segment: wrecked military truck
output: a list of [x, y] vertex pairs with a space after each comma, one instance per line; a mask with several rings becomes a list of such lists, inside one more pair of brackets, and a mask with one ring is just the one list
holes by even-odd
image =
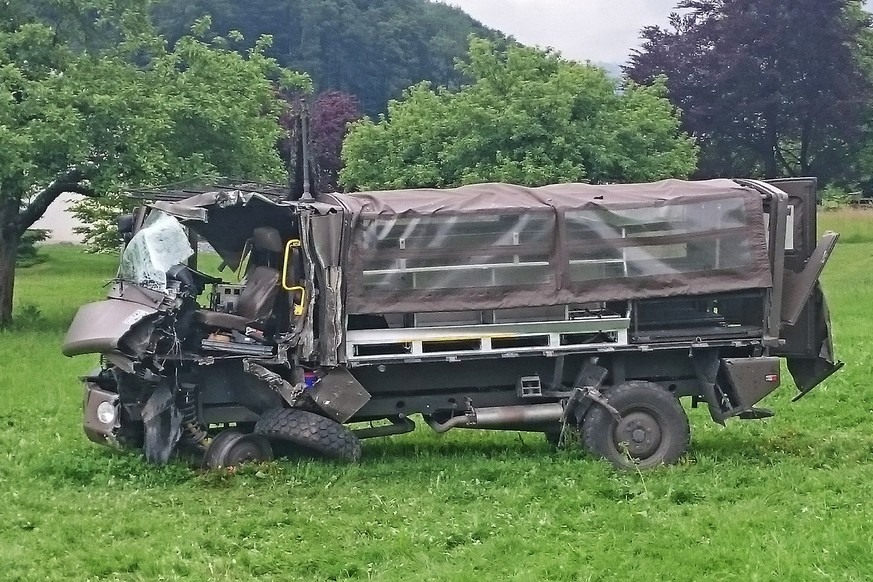
[[[101, 354], [101, 367], [84, 378], [84, 430], [92, 441], [142, 449], [151, 462], [165, 462], [175, 454], [196, 454], [208, 468], [300, 452], [356, 461], [361, 456], [360, 439], [412, 432], [415, 414], [438, 433], [464, 428], [543, 432], [549, 440], [577, 443], [620, 467], [648, 467], [678, 461], [689, 446], [689, 423], [680, 398], [708, 407], [713, 420], [764, 418], [772, 413], [755, 405], [781, 384], [780, 360], [785, 359], [801, 398], [842, 365], [834, 359], [826, 305], [818, 278], [839, 236], [829, 232], [816, 242], [816, 187], [814, 178], [766, 182], [750, 180], [669, 181], [630, 185], [565, 184], [534, 188], [486, 183], [445, 190], [428, 189], [321, 195], [317, 199], [286, 201], [275, 191], [254, 186], [205, 189], [184, 200], [155, 202], [139, 215], [107, 299], [81, 307], [62, 346], [65, 355]], [[242, 279], [233, 284], [191, 268], [191, 234], [208, 243]]]

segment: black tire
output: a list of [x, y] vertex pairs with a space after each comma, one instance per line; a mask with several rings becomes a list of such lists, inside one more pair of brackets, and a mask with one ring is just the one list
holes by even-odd
[[582, 422], [582, 440], [587, 449], [596, 456], [602, 457], [620, 469], [648, 468], [677, 462], [687, 450], [690, 440], [690, 429], [687, 415], [676, 397], [657, 384], [643, 381], [632, 381], [610, 389], [605, 393], [607, 402], [619, 412], [619, 422], [603, 405], [593, 404]]
[[[324, 457], [352, 462], [357, 462], [361, 456], [361, 447], [359, 439], [345, 426], [333, 420], [305, 410], [289, 408], [267, 410], [255, 424], [255, 432], [267, 438], [278, 452], [288, 453], [301, 450]], [[284, 448], [283, 444], [292, 445]]]
[[[548, 444], [552, 447], [557, 449], [562, 447], [566, 448], [581, 444], [581, 440], [579, 431], [575, 425], [572, 424], [567, 426], [565, 431], [560, 425], [556, 428], [543, 433]], [[563, 433], [563, 441], [562, 438], [562, 431]]]
[[561, 443], [561, 429], [544, 432], [545, 437], [548, 444], [557, 449]]
[[266, 462], [272, 460], [273, 454], [270, 444], [266, 438], [260, 435], [244, 433], [236, 429], [228, 429], [221, 432], [213, 438], [204, 455], [202, 465], [206, 469], [213, 469], [238, 466], [244, 463], [253, 462]]

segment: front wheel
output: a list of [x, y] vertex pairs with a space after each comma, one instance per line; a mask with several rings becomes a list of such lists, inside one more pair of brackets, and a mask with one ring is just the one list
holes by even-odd
[[619, 468], [647, 468], [677, 462], [687, 450], [690, 440], [690, 429], [687, 415], [676, 397], [657, 384], [643, 381], [635, 381], [622, 384], [606, 392], [607, 402], [619, 412], [618, 420], [605, 406], [594, 404], [583, 419], [582, 428], [583, 443], [590, 452], [607, 460]]
[[255, 425], [255, 433], [262, 435], [268, 439], [279, 454], [293, 454], [297, 452], [313, 453], [318, 456], [352, 462], [360, 461], [361, 447], [359, 439], [345, 426], [333, 420], [308, 411], [292, 408], [267, 410]]
[[203, 459], [202, 466], [206, 469], [214, 469], [232, 467], [236, 467], [244, 463], [255, 462], [266, 462], [273, 459], [272, 449], [267, 439], [260, 435], [245, 433], [236, 429], [227, 429], [216, 435], [209, 445]]

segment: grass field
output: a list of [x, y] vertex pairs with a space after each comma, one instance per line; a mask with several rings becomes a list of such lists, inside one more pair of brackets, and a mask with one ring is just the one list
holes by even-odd
[[786, 385], [763, 403], [778, 412], [766, 421], [732, 421], [724, 428], [711, 424], [704, 409], [692, 410], [692, 450], [682, 464], [642, 474], [621, 474], [578, 451], [552, 451], [540, 434], [453, 432], [440, 437], [425, 429], [394, 438], [364, 442], [364, 462], [352, 467], [319, 461], [282, 461], [232, 472], [196, 472], [183, 465], [147, 466], [138, 455], [114, 452], [87, 442], [80, 428], [81, 391], [76, 377], [94, 365], [95, 358], [66, 359], [59, 354], [60, 341], [78, 305], [103, 295], [102, 285], [113, 273], [115, 258], [87, 255], [72, 247], [49, 247], [47, 262], [20, 272], [17, 289], [19, 328], [0, 335], [0, 580], [420, 580], [864, 580], [873, 577], [873, 398], [869, 389], [873, 354], [873, 213], [826, 213], [822, 225], [848, 233], [826, 269], [825, 284], [832, 310], [838, 355], [848, 363], [842, 371], [799, 403], [789, 403], [794, 387]]

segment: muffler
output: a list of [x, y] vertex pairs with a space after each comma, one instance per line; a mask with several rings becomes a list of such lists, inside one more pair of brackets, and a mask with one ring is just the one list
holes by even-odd
[[546, 403], [542, 404], [520, 405], [495, 407], [473, 408], [462, 415], [452, 417], [445, 422], [441, 423], [431, 418], [426, 419], [428, 423], [435, 432], [444, 433], [453, 428], [498, 429], [507, 429], [522, 430], [562, 421], [564, 409], [561, 403]]

